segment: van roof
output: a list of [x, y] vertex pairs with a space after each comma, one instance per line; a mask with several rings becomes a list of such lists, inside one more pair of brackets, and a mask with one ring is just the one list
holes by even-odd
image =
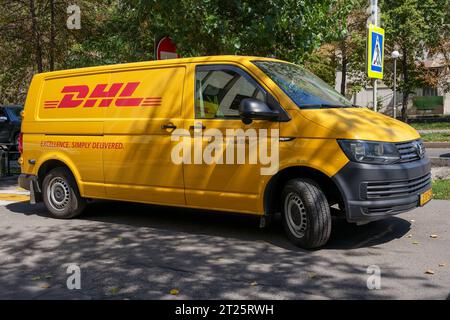
[[105, 70], [117, 70], [131, 68], [137, 68], [149, 66], [164, 65], [173, 65], [190, 63], [209, 62], [235, 62], [244, 63], [253, 60], [263, 60], [280, 61], [280, 60], [272, 58], [253, 56], [224, 55], [223, 55], [218, 55], [214, 56], [207, 56], [161, 60], [153, 60], [138, 62], [119, 64], [97, 66], [64, 70], [40, 73], [39, 75], [45, 78], [46, 77], [56, 76], [64, 74], [73, 73], [96, 72]]

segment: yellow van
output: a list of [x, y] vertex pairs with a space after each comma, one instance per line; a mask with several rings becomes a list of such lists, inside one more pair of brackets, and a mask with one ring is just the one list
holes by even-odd
[[[297, 245], [308, 249], [326, 244], [330, 234], [332, 213], [344, 217], [350, 222], [361, 224], [391, 216], [423, 205], [431, 199], [430, 165], [418, 132], [402, 122], [354, 105], [317, 77], [295, 64], [268, 58], [232, 56], [214, 56], [95, 67], [38, 74], [32, 80], [24, 109], [20, 142], [22, 174], [19, 179], [19, 186], [31, 190], [31, 203], [43, 201], [53, 217], [70, 218], [82, 213], [88, 199], [106, 199], [244, 213], [260, 216], [262, 225], [276, 213], [281, 213], [287, 236]], [[255, 155], [260, 156], [265, 142], [273, 157], [272, 170], [268, 170], [268, 161], [254, 161]], [[215, 139], [213, 161], [201, 158]], [[240, 151], [244, 152], [244, 158], [235, 160]], [[217, 139], [222, 134], [227, 140]], [[199, 141], [201, 149], [195, 151]]]

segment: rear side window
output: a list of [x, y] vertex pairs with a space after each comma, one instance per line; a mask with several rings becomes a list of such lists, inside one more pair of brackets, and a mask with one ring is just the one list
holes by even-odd
[[266, 101], [266, 94], [260, 86], [249, 76], [243, 71], [235, 67], [229, 66], [202, 66], [197, 68], [196, 73], [196, 85], [195, 114], [196, 118], [203, 119], [226, 118], [237, 118], [239, 115], [239, 106], [241, 101], [246, 98], [254, 98], [262, 101]]

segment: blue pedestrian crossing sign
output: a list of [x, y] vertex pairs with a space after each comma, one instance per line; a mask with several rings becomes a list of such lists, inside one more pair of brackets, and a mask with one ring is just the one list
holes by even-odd
[[367, 72], [369, 78], [383, 79], [384, 63], [384, 29], [375, 26], [371, 24], [368, 29], [367, 50]]

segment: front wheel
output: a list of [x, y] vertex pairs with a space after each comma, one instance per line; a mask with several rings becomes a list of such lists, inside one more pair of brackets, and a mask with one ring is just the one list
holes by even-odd
[[329, 205], [325, 195], [318, 185], [314, 181], [307, 179], [295, 179], [288, 182], [284, 188], [282, 194], [282, 212], [284, 229], [290, 239], [294, 244], [303, 248], [310, 249], [319, 247], [323, 245], [328, 241], [331, 231], [331, 218]]
[[50, 171], [44, 178], [42, 188], [44, 202], [47, 208], [53, 217], [61, 219], [67, 219], [72, 218], [82, 213], [86, 205], [86, 200], [81, 197], [75, 179], [69, 170], [61, 166]]

